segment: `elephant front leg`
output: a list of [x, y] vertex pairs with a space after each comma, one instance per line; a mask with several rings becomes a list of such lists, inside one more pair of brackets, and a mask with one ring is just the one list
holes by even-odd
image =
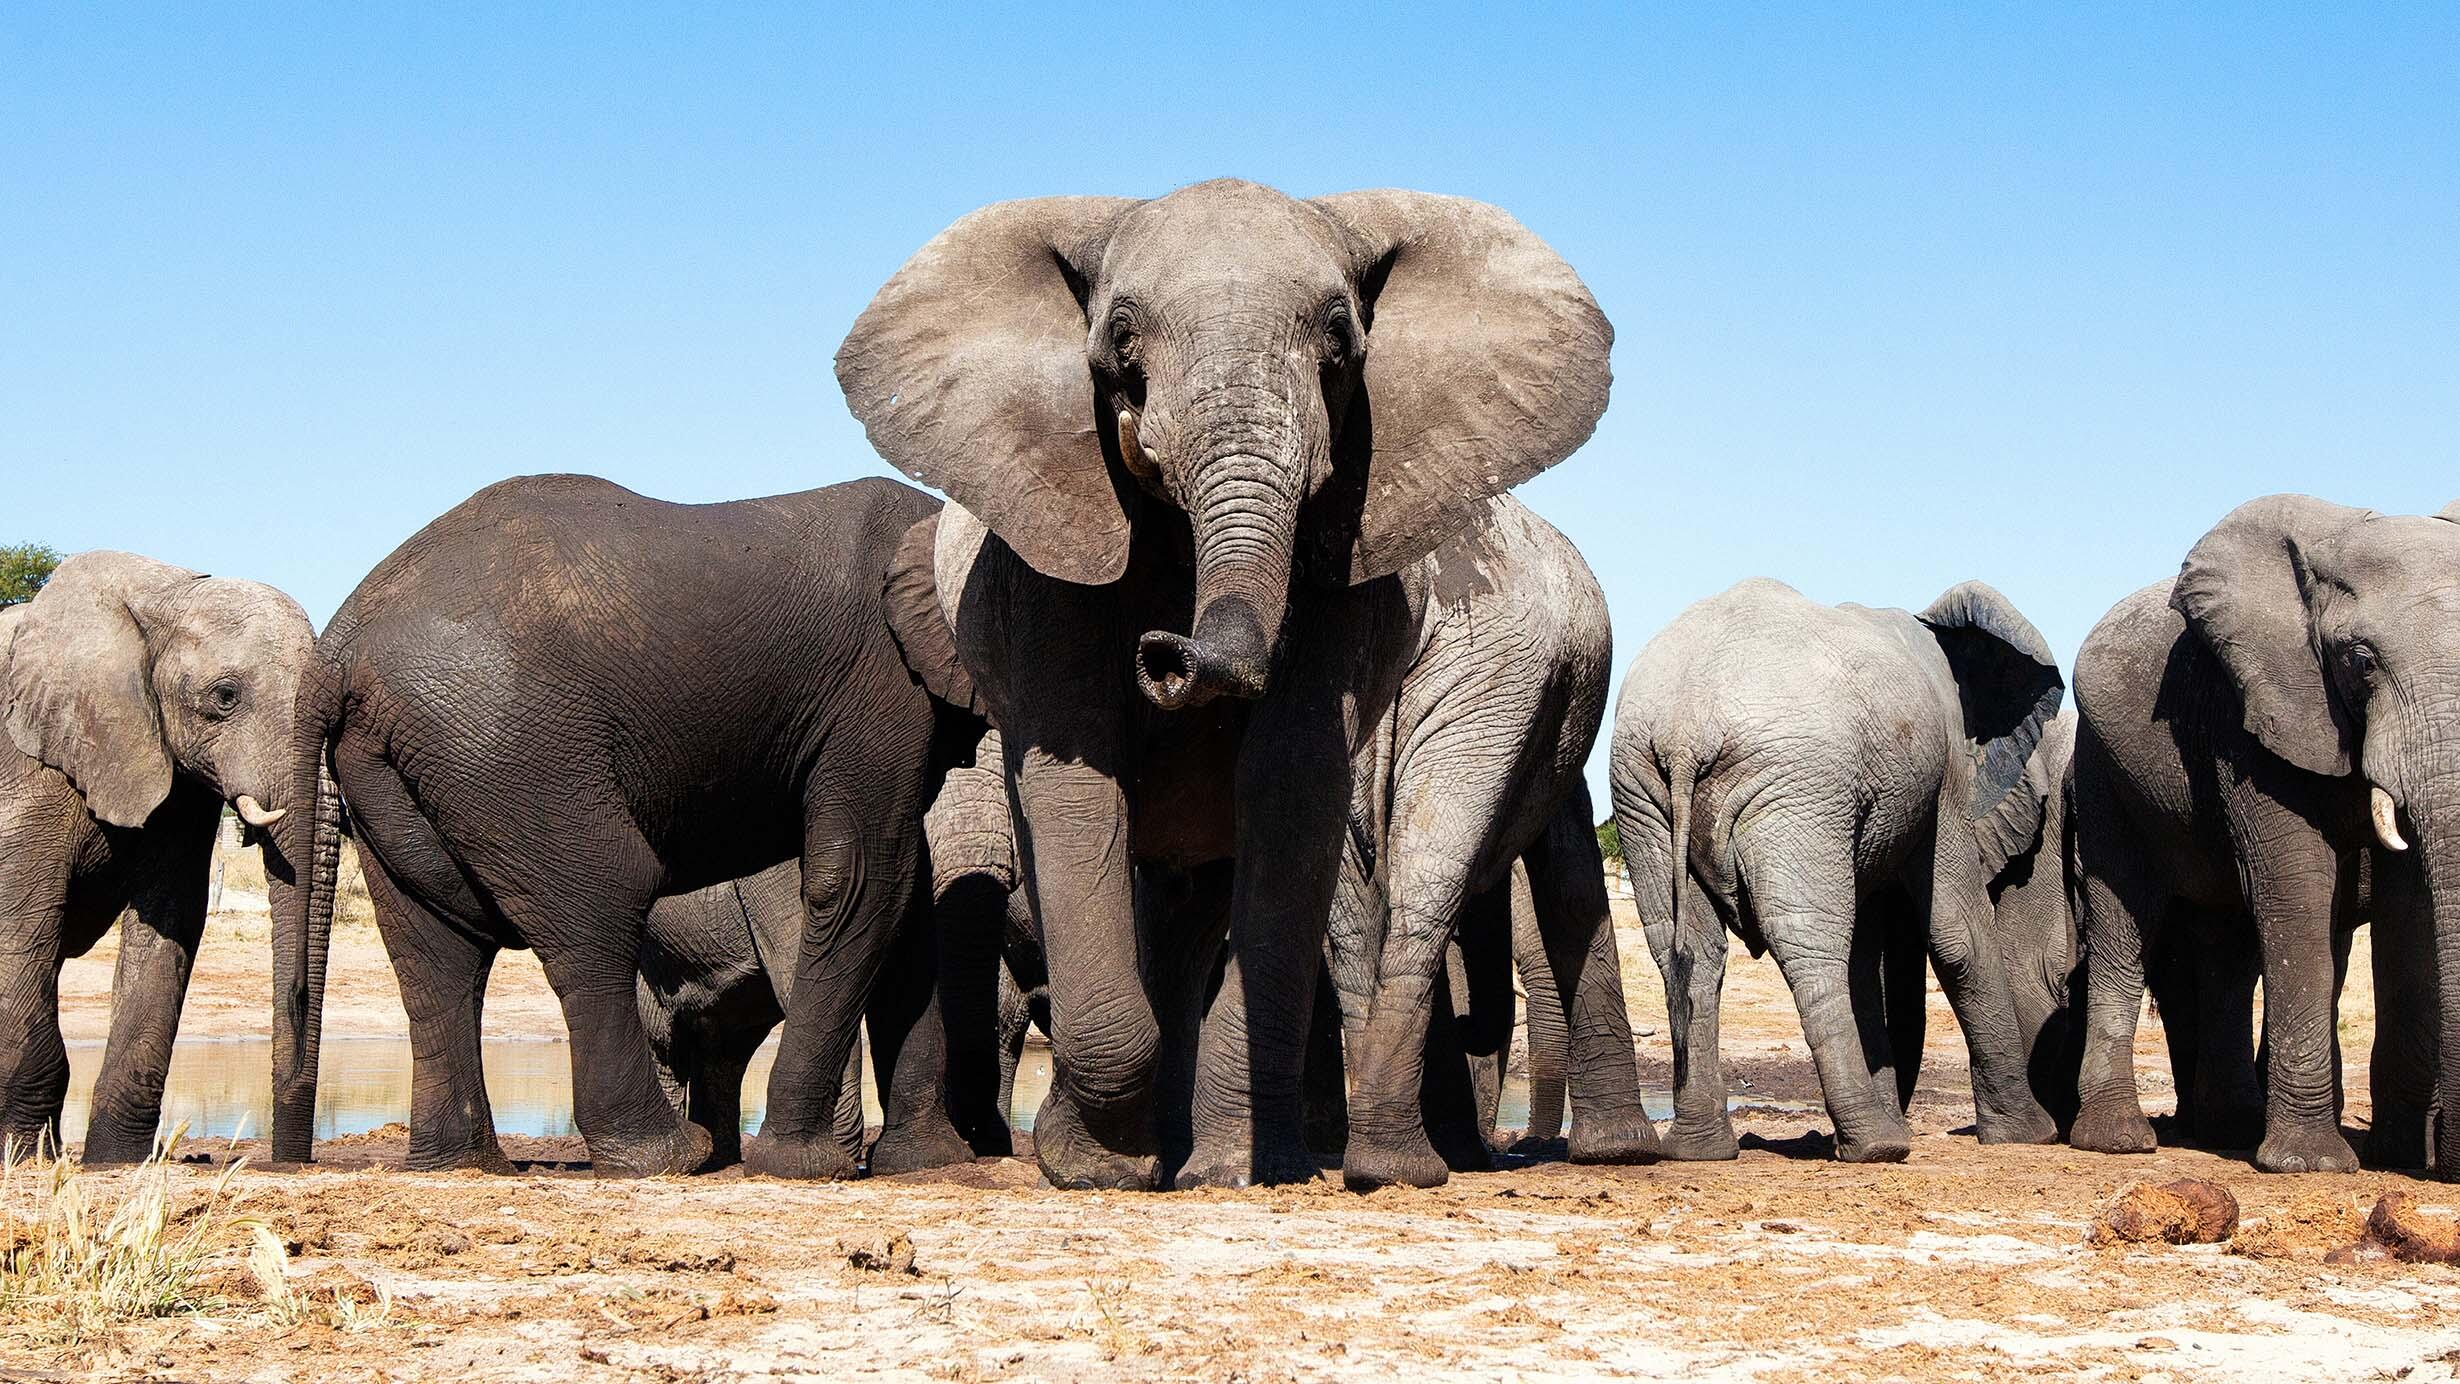
[[887, 1175], [971, 1163], [975, 1151], [950, 1117], [950, 1053], [937, 980], [936, 942], [927, 918], [911, 918], [902, 929], [866, 1010], [866, 1028], [871, 1037], [875, 1082], [882, 1096], [883, 1129], [870, 1151], [868, 1166], [872, 1175]]
[[2428, 1131], [2438, 1069], [2436, 968], [2430, 924], [2416, 862], [2375, 853], [2370, 944], [2377, 1019], [2369, 1070], [2371, 1125], [2363, 1152], [2369, 1166], [2420, 1168], [2428, 1164]]
[[1046, 955], [1054, 1077], [1035, 1123], [1037, 1161], [1052, 1186], [1075, 1189], [1151, 1189], [1159, 1178], [1153, 1090], [1161, 1035], [1138, 968], [1138, 945], [1126, 799], [1116, 779], [1080, 759], [1053, 756], [1034, 749], [1029, 727], [1005, 727], [1029, 896]]
[[181, 869], [147, 882], [120, 924], [120, 947], [112, 989], [112, 1020], [102, 1068], [93, 1092], [82, 1157], [90, 1165], [139, 1162], [151, 1153], [159, 1124], [164, 1089], [181, 1012], [205, 918], [208, 879], [204, 860], [196, 860], [193, 870]]
[[2337, 864], [2322, 841], [2305, 833], [2284, 831], [2258, 852], [2247, 850], [2250, 907], [2255, 916], [2262, 954], [2263, 1027], [2267, 1077], [2265, 1135], [2256, 1152], [2256, 1166], [2266, 1172], [2335, 1172], [2356, 1170], [2359, 1161], [2339, 1128], [2332, 920]]
[[[873, 815], [834, 801], [821, 801], [808, 811], [801, 877], [804, 922], [779, 1047], [770, 1075], [767, 1107], [759, 1133], [743, 1143], [746, 1171], [777, 1177], [817, 1180], [851, 1179], [859, 1168], [836, 1132], [840, 1099], [863, 1014], [901, 929], [910, 923], [919, 906], [915, 893], [917, 833], [872, 825]], [[885, 1097], [896, 1079], [894, 1052], [876, 1062]], [[893, 803], [882, 817], [891, 823], [917, 819]]]
[[[1591, 819], [1592, 805], [1585, 783], [1575, 782], [1538, 845], [1524, 856], [1534, 909], [1557, 993], [1568, 1007], [1571, 1124], [1567, 1155], [1575, 1163], [1626, 1164], [1652, 1162], [1665, 1152], [1643, 1103], [1618, 949], [1604, 882], [1604, 864]], [[1721, 968], [1723, 938], [1715, 937]], [[1715, 919], [1704, 919], [1714, 933]]]
[[[1351, 783], [1339, 694], [1319, 680], [1327, 670], [1317, 666], [1314, 679], [1294, 676], [1254, 714], [1237, 770], [1236, 861], [1231, 888], [1227, 962], [1199, 1036], [1191, 1118], [1194, 1145], [1176, 1185], [1248, 1186], [1313, 1180], [1320, 1171], [1304, 1140], [1305, 1052], [1328, 922], [1341, 870]], [[1373, 1145], [1388, 1114], [1371, 1106], [1361, 1073], [1362, 1099], [1351, 1108], [1348, 1155]], [[1418, 1131], [1418, 1062], [1424, 1038], [1422, 1013], [1402, 1094], [1410, 1129]], [[1439, 968], [1440, 949], [1425, 964]]]

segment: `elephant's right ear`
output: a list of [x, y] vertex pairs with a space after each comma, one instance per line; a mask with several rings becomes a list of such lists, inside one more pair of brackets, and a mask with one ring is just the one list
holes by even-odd
[[943, 491], [979, 517], [1036, 571], [1060, 580], [1103, 585], [1124, 572], [1129, 546], [1125, 478], [1107, 459], [1097, 420], [1083, 294], [1096, 273], [1113, 225], [1136, 202], [1121, 198], [1059, 197], [997, 203], [964, 217], [928, 243], [891, 278], [857, 320], [836, 357], [836, 373], [850, 407], [880, 454], [916, 481]]
[[2228, 672], [2242, 700], [2244, 726], [2267, 750], [2303, 770], [2333, 776], [2346, 775], [2354, 768], [2358, 733], [2330, 689], [2313, 640], [2304, 590], [2304, 550], [2368, 513], [2303, 495], [2262, 496], [2237, 507], [2190, 549], [2169, 602]]
[[2005, 596], [1983, 582], [1967, 580], [1944, 593], [1917, 617], [1935, 637], [1957, 681], [1973, 788], [1967, 804], [1968, 825], [1988, 875], [1994, 875], [2039, 836], [2043, 797], [2026, 782], [2026, 771], [2045, 724], [2059, 713], [2065, 684], [2047, 641]]
[[98, 820], [121, 827], [141, 826], [171, 790], [175, 767], [162, 725], [139, 611], [184, 589], [199, 574], [131, 554], [95, 550], [67, 558], [16, 618], [6, 662], [6, 733], [20, 751], [68, 776]]
[[2460, 522], [2460, 499], [2455, 499], [2438, 512], [2436, 517], [2451, 522]]
[[936, 512], [912, 525], [899, 543], [885, 575], [885, 604], [888, 623], [908, 668], [925, 689], [940, 700], [987, 718], [988, 713], [977, 687], [961, 662], [939, 598], [934, 574], [934, 556], [941, 514]]

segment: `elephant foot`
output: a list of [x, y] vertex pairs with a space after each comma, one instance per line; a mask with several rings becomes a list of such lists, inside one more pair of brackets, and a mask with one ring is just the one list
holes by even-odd
[[1906, 1161], [1910, 1152], [1910, 1134], [1901, 1130], [1876, 1133], [1859, 1137], [1838, 1136], [1833, 1150], [1836, 1161], [1848, 1163], [1900, 1163]]
[[500, 1175], [511, 1175], [515, 1170], [491, 1134], [480, 1144], [441, 1148], [422, 1145], [414, 1135], [404, 1162], [406, 1171], [443, 1171], [470, 1170]]
[[2336, 1128], [2300, 1125], [2288, 1127], [2268, 1135], [2257, 1149], [2254, 1163], [2260, 1171], [2279, 1173], [2346, 1172], [2358, 1170], [2359, 1162], [2355, 1152]]
[[868, 1163], [871, 1176], [887, 1176], [972, 1163], [976, 1149], [944, 1118], [925, 1118], [885, 1128], [871, 1147]]
[[2072, 1147], [2093, 1152], [2123, 1155], [2152, 1153], [2158, 1146], [2151, 1126], [2138, 1107], [2130, 1102], [2119, 1107], [2086, 1105], [2070, 1129], [2069, 1142]]
[[1590, 1117], [1575, 1109], [1567, 1145], [1568, 1158], [1571, 1163], [1629, 1165], [1652, 1163], [1666, 1156], [1656, 1130], [1643, 1111], [1635, 1110]]
[[2424, 1168], [2428, 1161], [2426, 1112], [2415, 1108], [2405, 1109], [2384, 1105], [2377, 1108], [2362, 1151], [2363, 1162], [2370, 1167], [2405, 1169]]
[[1421, 1129], [1413, 1127], [1405, 1136], [1384, 1140], [1372, 1139], [1354, 1128], [1343, 1162], [1343, 1183], [1349, 1190], [1364, 1193], [1388, 1186], [1402, 1185], [1425, 1188], [1443, 1185], [1447, 1181], [1451, 1170]]
[[700, 1170], [708, 1161], [714, 1144], [707, 1130], [689, 1121], [679, 1121], [665, 1135], [647, 1140], [591, 1140], [589, 1149], [593, 1174], [600, 1177], [632, 1177], [680, 1175]]
[[2035, 1105], [2026, 1110], [2010, 1114], [1981, 1115], [1977, 1120], [1977, 1141], [1985, 1145], [2042, 1145], [2058, 1143], [2058, 1128], [2056, 1122], [2045, 1109]]
[[1444, 1121], [1429, 1125], [1427, 1132], [1430, 1143], [1451, 1172], [1489, 1172], [1494, 1168], [1493, 1150], [1480, 1130], [1466, 1123]]
[[703, 1172], [712, 1172], [736, 1165], [742, 1161], [742, 1146], [740, 1131], [709, 1131], [711, 1136], [711, 1146], [708, 1156], [696, 1171]]
[[855, 1158], [831, 1131], [823, 1131], [807, 1135], [761, 1134], [747, 1137], [742, 1142], [743, 1165], [747, 1173], [784, 1179], [810, 1181], [851, 1180], [860, 1174]]
[[1242, 1129], [1227, 1137], [1202, 1136], [1173, 1181], [1176, 1189], [1187, 1190], [1202, 1187], [1242, 1188], [1312, 1182], [1322, 1175], [1318, 1161], [1301, 1143], [1277, 1139], [1257, 1139], [1250, 1131]]
[[1721, 1113], [1709, 1120], [1688, 1121], [1678, 1116], [1667, 1128], [1659, 1142], [1660, 1157], [1675, 1161], [1732, 1161], [1739, 1157], [1739, 1146], [1730, 1120]]
[[[150, 1131], [142, 1138], [124, 1130], [107, 1130], [90, 1126], [79, 1154], [80, 1164], [90, 1167], [121, 1166], [142, 1163], [152, 1154], [155, 1142]], [[20, 1138], [18, 1146], [30, 1150], [34, 1145], [32, 1138]]]
[[1160, 1165], [1157, 1155], [1116, 1150], [1104, 1145], [1085, 1128], [1074, 1103], [1055, 1082], [1036, 1118], [1034, 1137], [1036, 1162], [1050, 1186], [1063, 1190], [1155, 1190], [1159, 1187]]

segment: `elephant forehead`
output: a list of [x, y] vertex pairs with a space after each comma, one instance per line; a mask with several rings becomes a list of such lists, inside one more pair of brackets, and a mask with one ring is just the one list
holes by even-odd
[[1106, 248], [1102, 275], [1107, 286], [1148, 291], [1163, 284], [1219, 289], [1224, 284], [1322, 281], [1327, 285], [1342, 280], [1337, 233], [1319, 211], [1270, 189], [1245, 184], [1227, 188], [1204, 184], [1137, 207], [1124, 218]]
[[2333, 534], [2305, 555], [2311, 573], [2357, 594], [2402, 591], [2435, 598], [2446, 610], [2460, 605], [2460, 526], [2434, 516], [2375, 516]]

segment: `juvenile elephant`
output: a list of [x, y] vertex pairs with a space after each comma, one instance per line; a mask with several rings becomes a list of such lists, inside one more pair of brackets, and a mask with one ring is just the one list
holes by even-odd
[[232, 802], [265, 852], [267, 877], [277, 905], [296, 892], [299, 862], [311, 861], [329, 877], [338, 861], [338, 836], [306, 830], [314, 814], [291, 814], [291, 705], [314, 635], [300, 606], [268, 585], [204, 575], [126, 553], [95, 551], [68, 558], [32, 602], [0, 611], [0, 891], [0, 1134], [25, 1152], [46, 1136], [56, 1145], [69, 1071], [58, 1022], [58, 969], [122, 923], [109, 1038], [92, 1101], [83, 1159], [96, 1164], [139, 1160], [151, 1152], [174, 1038], [206, 912], [210, 859], [224, 801]]
[[[1611, 328], [1571, 268], [1504, 212], [1462, 199], [1377, 190], [1304, 201], [1229, 179], [1153, 199], [1055, 198], [997, 204], [960, 220], [907, 262], [860, 317], [837, 357], [847, 402], [884, 458], [955, 500], [940, 528], [934, 574], [963, 661], [1005, 737], [1029, 898], [1048, 948], [1057, 1081], [1036, 1128], [1044, 1171], [1060, 1186], [1154, 1186], [1160, 1171], [1153, 1095], [1163, 1040], [1137, 964], [1136, 864], [1224, 870], [1229, 958], [1198, 1038], [1192, 1149], [1178, 1182], [1236, 1184], [1314, 1177], [1301, 1135], [1302, 1071], [1318, 959], [1356, 790], [1371, 777], [1399, 685], [1445, 607], [1506, 577], [1526, 512], [1487, 501], [1572, 452], [1606, 406]], [[1474, 889], [1471, 854], [1428, 853], [1454, 865], [1394, 896], [1368, 1050], [1355, 1055], [1359, 1127], [1345, 1164], [1355, 1182], [1439, 1176], [1416, 1115], [1426, 1019], [1446, 937]], [[1578, 774], [1578, 757], [1556, 740], [1494, 758], [1504, 778]], [[1505, 648], [1520, 630], [1480, 630]]]
[[[873, 1023], [890, 1041], [875, 1046], [908, 1058], [874, 1072], [883, 1110], [885, 1153], [871, 1159], [874, 1173], [893, 1173], [1011, 1152], [1008, 1114], [1016, 1054], [1002, 1045], [1022, 1042], [1024, 999], [1013, 979], [998, 972], [1004, 951], [1011, 969], [1021, 964], [1020, 945], [1032, 946], [1031, 966], [1039, 968], [1038, 945], [1016, 936], [1010, 901], [1016, 872], [995, 731], [981, 745], [992, 766], [951, 768], [924, 821], [933, 905], [925, 938], [900, 938], [913, 963], [936, 973], [937, 996], [897, 1032], [893, 1013], [876, 1015]], [[714, 1140], [712, 1167], [739, 1159], [740, 1098], [745, 1068], [789, 1006], [805, 913], [797, 863], [788, 861], [748, 877], [661, 900], [651, 909], [640, 960], [639, 997], [643, 1021], [669, 1094]], [[833, 1130], [851, 1159], [863, 1155], [858, 1043], [849, 1058]], [[888, 1137], [905, 1125], [935, 1126], [952, 1119], [960, 1140]]]
[[[2377, 1006], [2370, 1157], [2397, 1166], [2425, 1161], [2428, 1109], [2438, 1102], [2435, 1171], [2460, 1173], [2460, 962], [2460, 891], [2435, 887], [2460, 875], [2460, 667], [2460, 527], [2442, 517], [2380, 515], [2294, 494], [2243, 503], [2194, 545], [2176, 578], [2125, 598], [2090, 633], [2077, 660], [2076, 863], [2087, 958], [2085, 1048], [2074, 1145], [2107, 1152], [2149, 1151], [2155, 1138], [2136, 1097], [2132, 1047], [2150, 960], [2166, 1029], [2191, 1028], [2198, 1040], [2181, 1050], [2180, 1100], [2201, 1099], [2194, 1133], [2209, 1138], [2253, 1122], [2256, 1082], [2244, 1018], [2260, 966], [2266, 1063], [2257, 1167], [2269, 1171], [2336, 1171], [2358, 1166], [2341, 1129], [2335, 1015], [2338, 972], [2362, 906], [2373, 928]], [[2176, 1003], [2159, 991], [2164, 956], [2196, 982]]]
[[[507, 944], [534, 947], [571, 1028], [575, 1118], [597, 1170], [611, 1174], [690, 1171], [710, 1154], [709, 1135], [679, 1118], [657, 1081], [635, 991], [641, 936], [654, 902], [797, 859], [804, 920], [762, 1132], [743, 1151], [754, 1172], [843, 1177], [855, 1168], [831, 1134], [843, 1070], [866, 1006], [899, 1005], [899, 1021], [874, 1024], [875, 1044], [906, 1028], [929, 992], [874, 987], [903, 921], [917, 910], [922, 814], [939, 777], [981, 734], [978, 718], [923, 691], [890, 629], [885, 575], [897, 546], [938, 507], [919, 491], [881, 479], [723, 505], [670, 505], [588, 476], [535, 476], [490, 486], [422, 530], [372, 570], [332, 620], [301, 690], [296, 774], [305, 797], [327, 755], [367, 851], [369, 888], [407, 1010], [414, 1050], [411, 1165], [503, 1167], [481, 1074], [478, 1015], [493, 954]], [[275, 1157], [305, 1158], [314, 1072], [277, 1072]], [[330, 920], [329, 890], [278, 915], [277, 942], [298, 946], [319, 980]], [[874, 1162], [904, 1160], [899, 1143], [955, 1144], [945, 1118], [890, 1125]], [[322, 994], [314, 986], [290, 999], [288, 1026], [312, 1038]]]
[[1664, 1142], [1668, 1156], [1703, 1160], [1736, 1156], [1716, 1029], [1728, 929], [1777, 961], [1794, 995], [1836, 1134], [1836, 1156], [1847, 1161], [1900, 1161], [1910, 1150], [1903, 1110], [1920, 1046], [1923, 950], [1936, 967], [1968, 1042], [1980, 1137], [1985, 1142], [2047, 1142], [2057, 1128], [2030, 1091], [2005, 966], [1995, 940], [1990, 882], [2037, 835], [2043, 801], [2024, 783], [2027, 760], [2064, 694], [2060, 673], [2040, 633], [1998, 592], [1976, 581], [1953, 587], [1923, 612], [1816, 604], [1776, 581], [1751, 580], [1689, 608], [1645, 647], [1625, 678], [1610, 761], [1616, 818], [1640, 914], [1665, 982], [1676, 1060], [1675, 1117]]
[[2025, 787], [2041, 799], [2040, 825], [2030, 846], [2012, 855], [1991, 884], [1995, 933], [2004, 960], [2028, 1078], [2036, 1100], [2064, 1127], [2073, 1121], [2077, 1107], [2077, 1079], [2082, 1050], [2080, 951], [2067, 862], [2073, 848], [2070, 767], [2075, 742], [2076, 714], [2067, 709], [2046, 724], [2025, 769]]
[[[757, 874], [661, 900], [650, 909], [639, 962], [638, 992], [643, 1022], [670, 1102], [713, 1140], [707, 1167], [725, 1167], [741, 1160], [741, 1098], [746, 1069], [761, 1044], [785, 1017], [804, 918], [799, 862], [785, 861]], [[862, 1044], [851, 1046], [830, 1131], [850, 1161], [862, 1159], [865, 1130], [860, 1073]]]

